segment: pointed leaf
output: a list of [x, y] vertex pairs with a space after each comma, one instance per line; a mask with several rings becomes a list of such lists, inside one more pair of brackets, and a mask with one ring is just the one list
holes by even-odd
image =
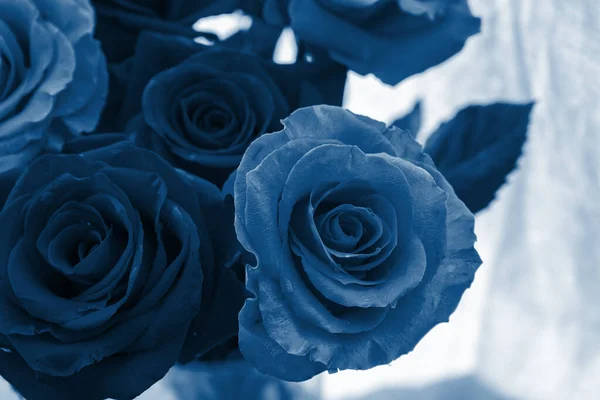
[[496, 103], [488, 105], [472, 105], [458, 112], [452, 120], [441, 125], [426, 142], [425, 151], [431, 156], [439, 170], [453, 187], [457, 195], [467, 206], [474, 213], [486, 208], [494, 198], [497, 191], [504, 183], [508, 174], [514, 169], [522, 151], [522, 147], [526, 139], [530, 113], [535, 103], [520, 104]]
[[398, 119], [391, 124], [401, 129], [409, 131], [414, 137], [416, 137], [421, 125], [422, 114], [421, 107], [421, 102], [417, 101], [412, 110], [404, 116]]

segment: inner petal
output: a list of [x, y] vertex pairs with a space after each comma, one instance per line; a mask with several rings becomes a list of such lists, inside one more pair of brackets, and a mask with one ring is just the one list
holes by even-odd
[[345, 254], [334, 254], [334, 259], [343, 265], [345, 270], [349, 272], [369, 271], [381, 263], [397, 245], [397, 232], [398, 226], [397, 215], [392, 204], [385, 198], [377, 194], [371, 194], [355, 200], [355, 203], [373, 212], [377, 217], [374, 221], [378, 222], [377, 226], [367, 226], [371, 231], [367, 234], [363, 235], [363, 239], [351, 255]]
[[175, 136], [170, 139], [184, 147], [195, 146], [201, 149], [218, 149], [227, 148], [242, 136], [240, 122], [248, 119], [246, 115], [249, 110], [246, 97], [242, 91], [231, 82], [217, 79], [206, 79], [179, 90], [170, 101], [172, 109], [169, 113]]
[[[387, 256], [392, 249], [388, 247], [395, 229], [389, 230], [390, 223], [394, 227], [396, 220], [396, 216], [390, 203], [380, 195], [374, 194], [368, 183], [359, 181], [354, 181], [321, 188], [312, 192], [310, 202], [315, 211], [315, 220], [324, 245], [332, 262], [338, 265], [351, 274], [362, 276], [361, 271], [367, 271], [378, 265], [379, 261]], [[333, 227], [324, 222], [333, 220], [332, 215], [338, 215], [348, 233], [355, 228], [356, 220], [360, 222], [360, 236], [351, 248], [332, 245], [329, 239], [332, 235]], [[350, 198], [353, 204], [335, 205], [341, 202], [347, 202]], [[343, 234], [343, 227], [340, 225], [334, 228]]]
[[61, 231], [50, 243], [48, 249], [48, 258], [52, 266], [60, 271], [68, 271], [77, 265], [78, 261], [78, 243], [83, 236], [87, 236], [89, 233], [89, 226], [82, 224], [76, 224], [68, 227]]
[[[224, 146], [230, 138], [235, 129], [237, 122], [233, 112], [227, 103], [210, 93], [198, 93], [181, 100], [179, 113], [180, 127], [182, 134], [196, 146], [203, 148], [218, 148]], [[214, 114], [211, 120], [207, 122], [207, 117], [211, 118], [211, 114]]]
[[346, 204], [337, 207], [325, 214], [321, 214], [317, 219], [322, 239], [325, 245], [331, 250], [333, 255], [344, 256], [339, 253], [354, 253], [357, 248], [366, 242], [370, 242], [370, 236], [380, 236], [382, 231], [382, 223], [376, 214], [368, 208]]
[[100, 234], [96, 231], [89, 231], [82, 239], [77, 248], [77, 252], [78, 260], [82, 261], [102, 242], [102, 238]]
[[[101, 242], [107, 233], [108, 229], [97, 210], [84, 204], [73, 201], [68, 201], [56, 211], [56, 212], [48, 221], [37, 239], [36, 248], [44, 259], [51, 264], [48, 253], [50, 243], [57, 238], [58, 234], [69, 226], [78, 225], [84, 225], [88, 227], [87, 234], [94, 234], [96, 244]], [[76, 238], [77, 244], [81, 238]]]
[[359, 219], [352, 215], [346, 214], [341, 214], [336, 217], [337, 221], [337, 228], [343, 235], [354, 238], [359, 239], [364, 231], [362, 224]]
[[206, 112], [205, 116], [195, 116], [198, 120], [198, 124], [205, 130], [209, 132], [220, 132], [229, 124], [232, 119], [230, 115], [226, 113], [222, 110], [217, 108], [213, 108]]

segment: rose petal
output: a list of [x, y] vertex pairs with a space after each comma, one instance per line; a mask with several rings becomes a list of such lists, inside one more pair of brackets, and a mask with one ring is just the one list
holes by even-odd
[[90, 400], [103, 400], [107, 398], [134, 398], [162, 378], [174, 363], [184, 337], [183, 332], [162, 342], [154, 348], [147, 351], [117, 355], [107, 358], [98, 363], [89, 366], [72, 375], [64, 377], [54, 377], [36, 372], [15, 352], [10, 353], [0, 352], [0, 374], [5, 378], [24, 396], [30, 399], [59, 400], [79, 400], [83, 398]]
[[239, 346], [245, 358], [249, 360], [260, 372], [286, 380], [291, 381], [304, 381], [326, 370], [326, 365], [312, 362], [307, 358], [290, 354], [268, 336], [263, 326], [262, 319], [256, 299], [248, 299], [241, 311], [239, 317], [240, 321], [239, 342]]
[[[297, 160], [303, 157], [306, 151], [323, 142], [317, 139], [299, 139], [290, 143], [283, 142], [281, 147], [275, 152], [265, 154], [266, 158], [251, 171], [245, 169], [249, 166], [243, 161], [253, 162], [257, 151], [260, 152], [263, 141], [251, 146], [254, 151], [245, 154], [241, 165], [235, 183], [235, 205], [236, 213], [235, 224], [238, 237], [243, 246], [257, 257], [257, 265], [264, 265], [264, 273], [278, 275], [277, 266], [281, 244], [283, 240], [287, 240], [287, 236], [280, 233], [277, 220], [278, 206], [278, 197], [282, 192], [289, 173]], [[259, 242], [246, 233], [258, 229], [262, 234]], [[262, 137], [270, 137], [278, 141], [276, 133]], [[253, 210], [249, 215], [244, 212], [247, 207]], [[266, 192], [269, 196], [265, 197]]]
[[[295, 314], [311, 325], [331, 333], [337, 333], [350, 334], [370, 331], [380, 324], [386, 317], [389, 311], [387, 307], [375, 309], [340, 307], [335, 307], [336, 311], [343, 310], [343, 312], [334, 314], [328, 306], [336, 304], [329, 304], [327, 300], [317, 292], [307, 278], [302, 279], [301, 275], [302, 271], [295, 268], [281, 268], [281, 289], [288, 305], [292, 308]], [[287, 246], [282, 249], [282, 263], [287, 264], [295, 263]]]
[[43, 190], [43, 186], [58, 177], [66, 173], [70, 173], [75, 177], [84, 177], [94, 173], [107, 165], [100, 162], [91, 162], [75, 155], [66, 156], [46, 155], [40, 157], [25, 170], [13, 188], [7, 202], [9, 202], [23, 195], [32, 194], [39, 190]]

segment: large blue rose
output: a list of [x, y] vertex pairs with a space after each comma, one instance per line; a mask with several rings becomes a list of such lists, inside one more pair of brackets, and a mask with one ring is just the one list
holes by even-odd
[[[214, 265], [218, 257], [212, 232], [219, 229], [223, 197], [218, 189], [208, 182], [178, 172], [154, 153], [123, 142], [76, 155], [44, 155], [28, 167], [13, 187], [0, 215], [0, 346], [0, 373], [28, 399], [131, 399], [159, 380], [178, 359], [184, 346], [195, 352], [205, 351], [236, 334], [237, 307], [235, 280], [228, 282], [227, 271]], [[70, 150], [94, 148], [78, 142]], [[202, 340], [200, 344], [191, 343], [190, 337]]]
[[[126, 128], [134, 137], [137, 144], [155, 151], [175, 166], [220, 185], [238, 165], [248, 144], [263, 133], [272, 132], [281, 128], [281, 120], [297, 107], [341, 100], [345, 78], [345, 69], [339, 65], [322, 65], [315, 63], [301, 62], [291, 65], [279, 65], [249, 53], [219, 46], [207, 47], [181, 37], [144, 32], [140, 38], [132, 67], [137, 75], [128, 82], [119, 118], [125, 120], [139, 110], [140, 114]], [[321, 82], [326, 76], [330, 82]]]
[[0, 172], [27, 162], [45, 148], [60, 148], [65, 139], [95, 128], [106, 98], [108, 77], [105, 60], [98, 43], [92, 37], [94, 29], [94, 12], [88, 0], [0, 0]]
[[300, 38], [310, 43], [327, 49], [333, 59], [347, 66], [352, 70], [364, 75], [371, 72], [384, 82], [394, 85], [407, 77], [439, 64], [460, 51], [463, 47], [467, 38], [479, 32], [480, 20], [472, 16], [466, 0], [288, 0], [289, 4], [288, 12], [291, 26]]
[[283, 131], [263, 136], [250, 145], [242, 160], [234, 183], [235, 203], [235, 226], [240, 243], [256, 257], [256, 265], [247, 265], [247, 287], [256, 297], [247, 300], [240, 314], [239, 345], [244, 355], [259, 371], [290, 381], [305, 380], [325, 370], [364, 369], [388, 363], [412, 350], [419, 340], [437, 323], [446, 322], [471, 282], [481, 261], [474, 247], [474, 218], [409, 133], [335, 107], [317, 106], [298, 110], [285, 120]]

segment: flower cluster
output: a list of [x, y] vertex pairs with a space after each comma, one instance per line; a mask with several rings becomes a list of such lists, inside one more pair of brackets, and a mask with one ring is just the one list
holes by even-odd
[[[479, 19], [471, 15], [465, 0], [208, 0], [149, 1], [133, 0], [0, 0], [0, 375], [27, 399], [133, 399], [161, 379], [173, 365], [226, 360], [235, 355], [267, 378], [301, 382], [327, 370], [366, 369], [391, 362], [411, 350], [430, 329], [449, 318], [481, 263], [475, 248], [474, 219], [465, 189], [453, 190], [456, 166], [444, 143], [453, 140], [453, 150], [469, 141], [483, 144], [468, 154], [470, 158], [482, 151], [493, 158], [492, 140], [470, 137], [486, 133], [465, 131], [464, 124], [450, 124], [430, 147], [433, 160], [400, 121], [392, 127], [341, 108], [347, 72], [371, 73], [390, 85], [441, 63], [461, 50], [467, 39], [479, 31]], [[252, 18], [252, 26], [227, 38], [191, 28], [198, 19], [238, 10]], [[277, 64], [272, 56], [283, 28], [293, 29], [299, 54], [292, 64]], [[521, 151], [503, 167], [485, 169], [505, 178]], [[526, 124], [510, 128], [524, 134]]]

